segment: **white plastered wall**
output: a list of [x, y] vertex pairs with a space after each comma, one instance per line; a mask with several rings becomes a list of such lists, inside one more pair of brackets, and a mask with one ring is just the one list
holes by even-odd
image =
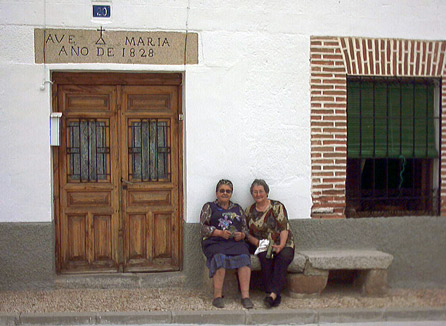
[[[47, 222], [52, 220], [51, 150], [49, 144], [50, 91], [48, 85], [43, 92], [40, 88], [43, 80], [49, 77], [50, 71], [63, 70], [184, 72], [184, 159], [185, 221], [198, 222], [200, 209], [203, 203], [214, 198], [214, 187], [219, 178], [230, 178], [235, 184], [234, 200], [245, 207], [250, 203], [249, 186], [254, 178], [264, 178], [271, 186], [270, 197], [281, 200], [287, 207], [291, 219], [309, 218], [311, 205], [309, 51], [311, 35], [352, 36], [422, 39], [443, 39], [446, 25], [446, 1], [394, 0], [340, 0], [287, 1], [185, 0], [112, 0], [112, 19], [107, 24], [91, 21], [91, 1], [83, 0], [0, 0], [0, 153], [0, 222]], [[142, 30], [190, 31], [199, 33], [199, 65], [186, 66], [161, 66], [96, 64], [34, 65], [33, 28], [96, 28], [100, 25], [113, 30]]]

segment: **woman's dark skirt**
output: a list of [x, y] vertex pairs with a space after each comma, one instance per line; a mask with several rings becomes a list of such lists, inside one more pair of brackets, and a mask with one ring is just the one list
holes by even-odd
[[217, 270], [221, 268], [228, 269], [237, 269], [244, 266], [251, 266], [250, 256], [249, 252], [248, 245], [245, 241], [236, 241], [232, 239], [224, 239], [220, 237], [211, 237], [202, 241], [202, 249], [207, 259], [206, 264], [209, 270], [209, 277], [212, 278]]

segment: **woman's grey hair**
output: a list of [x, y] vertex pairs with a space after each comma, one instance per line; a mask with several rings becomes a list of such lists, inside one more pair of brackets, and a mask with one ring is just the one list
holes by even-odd
[[267, 194], [269, 194], [269, 187], [265, 180], [261, 179], [255, 179], [252, 183], [250, 188], [250, 192], [252, 195], [254, 186], [263, 186], [264, 189]]
[[216, 192], [218, 192], [220, 186], [223, 185], [228, 185], [231, 189], [232, 192], [233, 190], [233, 185], [231, 181], [226, 179], [221, 179], [217, 184], [216, 188]]

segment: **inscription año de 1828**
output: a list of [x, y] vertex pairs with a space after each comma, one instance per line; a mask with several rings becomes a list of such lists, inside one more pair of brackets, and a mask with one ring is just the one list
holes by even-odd
[[35, 29], [35, 63], [119, 63], [142, 64], [198, 64], [198, 35], [194, 33], [160, 32], [141, 32], [107, 31], [101, 27], [100, 29], [90, 30]]

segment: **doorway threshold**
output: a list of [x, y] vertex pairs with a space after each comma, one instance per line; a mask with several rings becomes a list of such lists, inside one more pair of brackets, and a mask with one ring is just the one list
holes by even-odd
[[57, 275], [54, 282], [55, 288], [68, 289], [88, 288], [95, 289], [109, 289], [114, 288], [121, 289], [144, 288], [184, 287], [186, 283], [186, 276], [184, 272], [165, 272], [161, 273], [108, 273], [86, 274], [67, 274]]

